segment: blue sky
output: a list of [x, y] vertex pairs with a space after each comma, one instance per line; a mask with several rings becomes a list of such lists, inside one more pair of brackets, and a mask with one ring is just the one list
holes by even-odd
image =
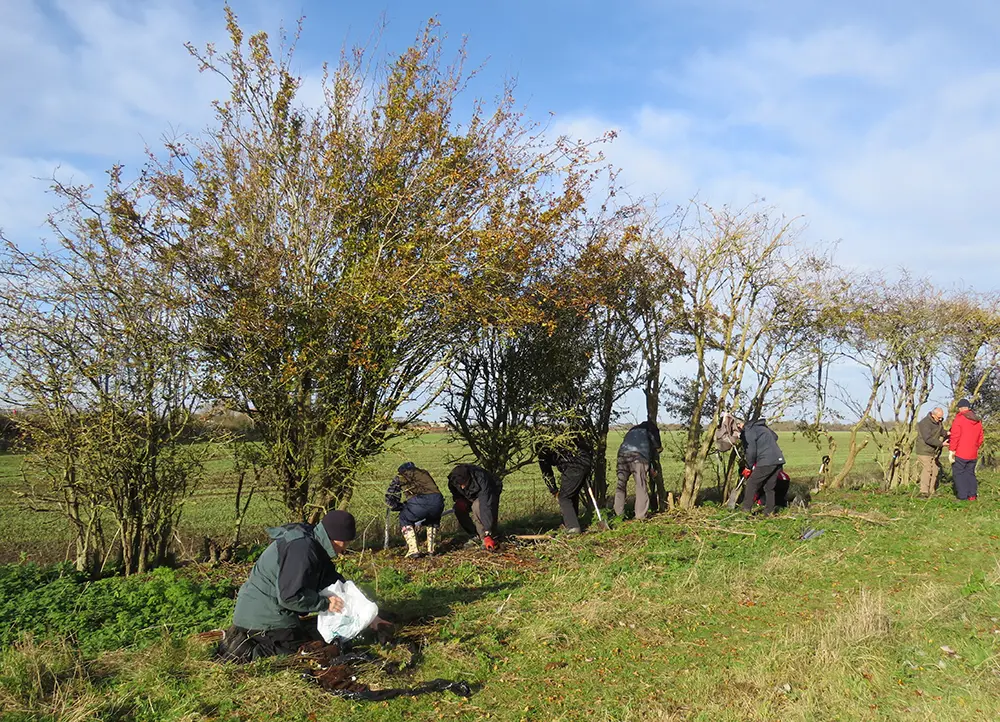
[[[437, 16], [453, 48], [466, 35], [471, 65], [486, 64], [475, 90], [492, 96], [505, 77], [517, 77], [519, 98], [531, 116], [573, 136], [589, 139], [615, 128], [619, 138], [606, 152], [634, 194], [656, 194], [667, 207], [695, 197], [713, 204], [744, 203], [761, 196], [788, 215], [803, 217], [805, 241], [839, 241], [838, 259], [852, 267], [895, 269], [903, 265], [944, 285], [996, 290], [1000, 243], [996, 213], [1000, 171], [1000, 4], [992, 0], [909, 1], [727, 0], [523, 1], [497, 3], [448, 1], [239, 0], [233, 3], [245, 29], [275, 30], [304, 14], [305, 28], [297, 58], [307, 89], [315, 89], [323, 59], [336, 60], [342, 45], [369, 42], [382, 17], [389, 23], [380, 45], [387, 53], [404, 49], [430, 16]], [[40, 176], [103, 183], [102, 171], [117, 161], [137, 168], [145, 147], [167, 132], [198, 130], [210, 120], [209, 101], [224, 92], [208, 75], [200, 75], [182, 43], [225, 42], [221, 4], [204, 0], [2, 0], [0, 8], [0, 188], [0, 224], [8, 238], [27, 245], [37, 241], [52, 201]]]
[[[233, 3], [245, 27], [271, 30], [306, 16], [298, 63], [307, 83], [316, 83], [322, 59], [335, 59], [344, 43], [369, 42], [382, 17], [389, 23], [380, 45], [388, 53], [404, 48], [431, 15], [439, 19], [453, 46], [465, 35], [472, 65], [486, 64], [477, 90], [491, 95], [505, 77], [517, 77], [518, 96], [531, 115], [558, 130], [587, 139], [613, 127], [620, 135], [608, 152], [634, 193], [657, 194], [668, 207], [695, 197], [711, 203], [743, 203], [760, 196], [807, 223], [806, 240], [840, 241], [839, 259], [856, 267], [908, 267], [945, 285], [962, 284], [985, 290], [998, 286], [992, 270], [1000, 255], [994, 212], [1000, 172], [1000, 4], [986, 0], [827, 2], [808, 0], [626, 0], [615, 4], [590, 0], [488, 3], [451, 1], [337, 2], [333, 0], [242, 0]], [[209, 121], [208, 101], [223, 91], [207, 76], [198, 74], [182, 43], [224, 42], [220, 3], [201, 0], [6, 0], [0, 4], [0, 92], [0, 225], [12, 239], [26, 243], [40, 236], [50, 201], [38, 176], [102, 181], [102, 170], [117, 161], [138, 165], [144, 145], [173, 130], [196, 130]]]

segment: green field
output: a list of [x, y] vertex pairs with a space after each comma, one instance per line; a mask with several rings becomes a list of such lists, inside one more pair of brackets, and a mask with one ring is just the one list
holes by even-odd
[[[464, 447], [440, 433], [426, 433], [396, 443], [363, 472], [350, 507], [359, 520], [360, 546], [381, 548], [384, 520], [384, 492], [398, 465], [409, 459], [429, 470], [444, 491], [451, 459], [461, 456]], [[22, 485], [19, 456], [0, 454], [0, 563], [28, 559], [49, 562], [65, 559], [69, 537], [65, 522], [59, 516], [27, 510], [14, 493]], [[210, 463], [210, 476], [186, 503], [181, 522], [182, 557], [197, 557], [204, 536], [227, 537], [232, 527], [232, 480], [228, 458], [220, 458]], [[559, 522], [557, 507], [548, 494], [537, 467], [533, 465], [515, 473], [506, 480], [501, 505], [501, 521], [505, 527], [534, 531], [557, 526]], [[786, 468], [794, 480], [806, 483], [814, 478], [821, 455], [814, 446], [796, 433], [780, 433], [780, 441], [788, 461]], [[275, 495], [264, 492], [256, 495], [245, 527], [247, 540], [265, 541], [264, 528], [289, 521], [284, 507]], [[665, 433], [663, 463], [667, 489], [679, 490], [682, 468], [675, 452], [677, 436]], [[867, 450], [859, 460], [857, 472], [861, 478], [874, 472], [874, 455]], [[609, 480], [614, 478], [614, 451], [620, 442], [621, 432], [610, 439]], [[453, 518], [446, 518], [442, 529], [446, 535], [455, 532], [458, 528]], [[838, 442], [846, 446], [846, 432], [837, 432]]]

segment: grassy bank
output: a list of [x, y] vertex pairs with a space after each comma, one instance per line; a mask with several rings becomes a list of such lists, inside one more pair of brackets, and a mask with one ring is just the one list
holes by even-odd
[[[349, 702], [331, 697], [276, 662], [229, 668], [210, 662], [205, 644], [168, 636], [150, 646], [86, 657], [59, 641], [26, 640], [4, 651], [0, 660], [0, 708], [28, 719], [252, 720], [257, 719], [326, 720], [483, 719], [510, 720], [1000, 720], [1000, 698], [994, 693], [1000, 669], [1000, 526], [995, 478], [984, 479], [978, 504], [963, 504], [943, 496], [924, 502], [904, 494], [826, 493], [812, 508], [772, 520], [750, 520], [710, 505], [690, 515], [660, 515], [647, 523], [627, 522], [609, 531], [489, 556], [457, 550], [437, 558], [404, 563], [397, 552], [352, 554], [346, 567], [421, 646], [421, 658], [407, 683], [439, 677], [468, 679], [483, 685], [470, 700], [441, 695], [379, 703]], [[810, 527], [824, 532], [805, 542], [799, 538]], [[236, 579], [246, 570], [235, 566], [229, 570]]]

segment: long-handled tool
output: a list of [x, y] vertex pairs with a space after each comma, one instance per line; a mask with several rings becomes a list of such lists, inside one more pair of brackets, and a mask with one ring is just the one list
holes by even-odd
[[740, 476], [735, 487], [728, 498], [726, 506], [731, 511], [735, 510], [740, 493], [743, 487], [744, 478]]
[[596, 514], [598, 518], [598, 523], [597, 525], [600, 530], [605, 531], [609, 530], [609, 525], [604, 521], [598, 506], [596, 498], [594, 494], [592, 486], [588, 478], [586, 485]]
[[[729, 510], [732, 511], [736, 508], [740, 493], [744, 485], [745, 477], [739, 473], [736, 485], [730, 494], [726, 505]], [[742, 456], [736, 449], [735, 445], [732, 450], [735, 454], [735, 460], [738, 462], [742, 462]]]
[[891, 489], [897, 466], [902, 452], [900, 448], [896, 447], [893, 451], [892, 457], [890, 463], [889, 477], [885, 485], [885, 490]]
[[391, 509], [387, 507], [386, 509], [384, 529], [384, 539], [383, 550], [387, 549], [389, 545], [389, 538], [390, 534], [389, 530], [389, 526], [391, 518]]

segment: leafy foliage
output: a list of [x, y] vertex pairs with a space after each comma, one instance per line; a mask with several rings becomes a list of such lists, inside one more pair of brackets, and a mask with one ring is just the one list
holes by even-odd
[[205, 136], [171, 144], [150, 172], [152, 194], [176, 209], [174, 223], [146, 240], [165, 257], [178, 257], [184, 275], [197, 290], [196, 316], [215, 397], [252, 416], [266, 445], [288, 508], [299, 517], [349, 500], [359, 468], [426, 408], [439, 391], [444, 366], [454, 345], [484, 326], [523, 318], [533, 312], [521, 302], [521, 289], [556, 258], [577, 209], [584, 204], [593, 160], [587, 145], [535, 135], [515, 107], [511, 89], [507, 86], [492, 109], [476, 99], [461, 107], [467, 79], [461, 51], [452, 64], [443, 57], [443, 39], [433, 22], [398, 58], [368, 58], [362, 49], [344, 56], [324, 80], [324, 99], [316, 108], [302, 105], [290, 49], [274, 53], [264, 32], [245, 38], [234, 14], [227, 9], [231, 46], [226, 54], [191, 49], [204, 70], [222, 75], [233, 88], [230, 97], [216, 105], [216, 126]]
[[72, 638], [85, 654], [150, 644], [165, 634], [182, 635], [227, 625], [233, 612], [235, 587], [227, 581], [197, 582], [172, 569], [160, 568], [147, 575], [128, 577], [112, 577], [91, 582], [67, 565], [41, 566], [32, 563], [0, 566], [0, 645], [7, 646], [22, 636], [30, 634], [39, 639]]

